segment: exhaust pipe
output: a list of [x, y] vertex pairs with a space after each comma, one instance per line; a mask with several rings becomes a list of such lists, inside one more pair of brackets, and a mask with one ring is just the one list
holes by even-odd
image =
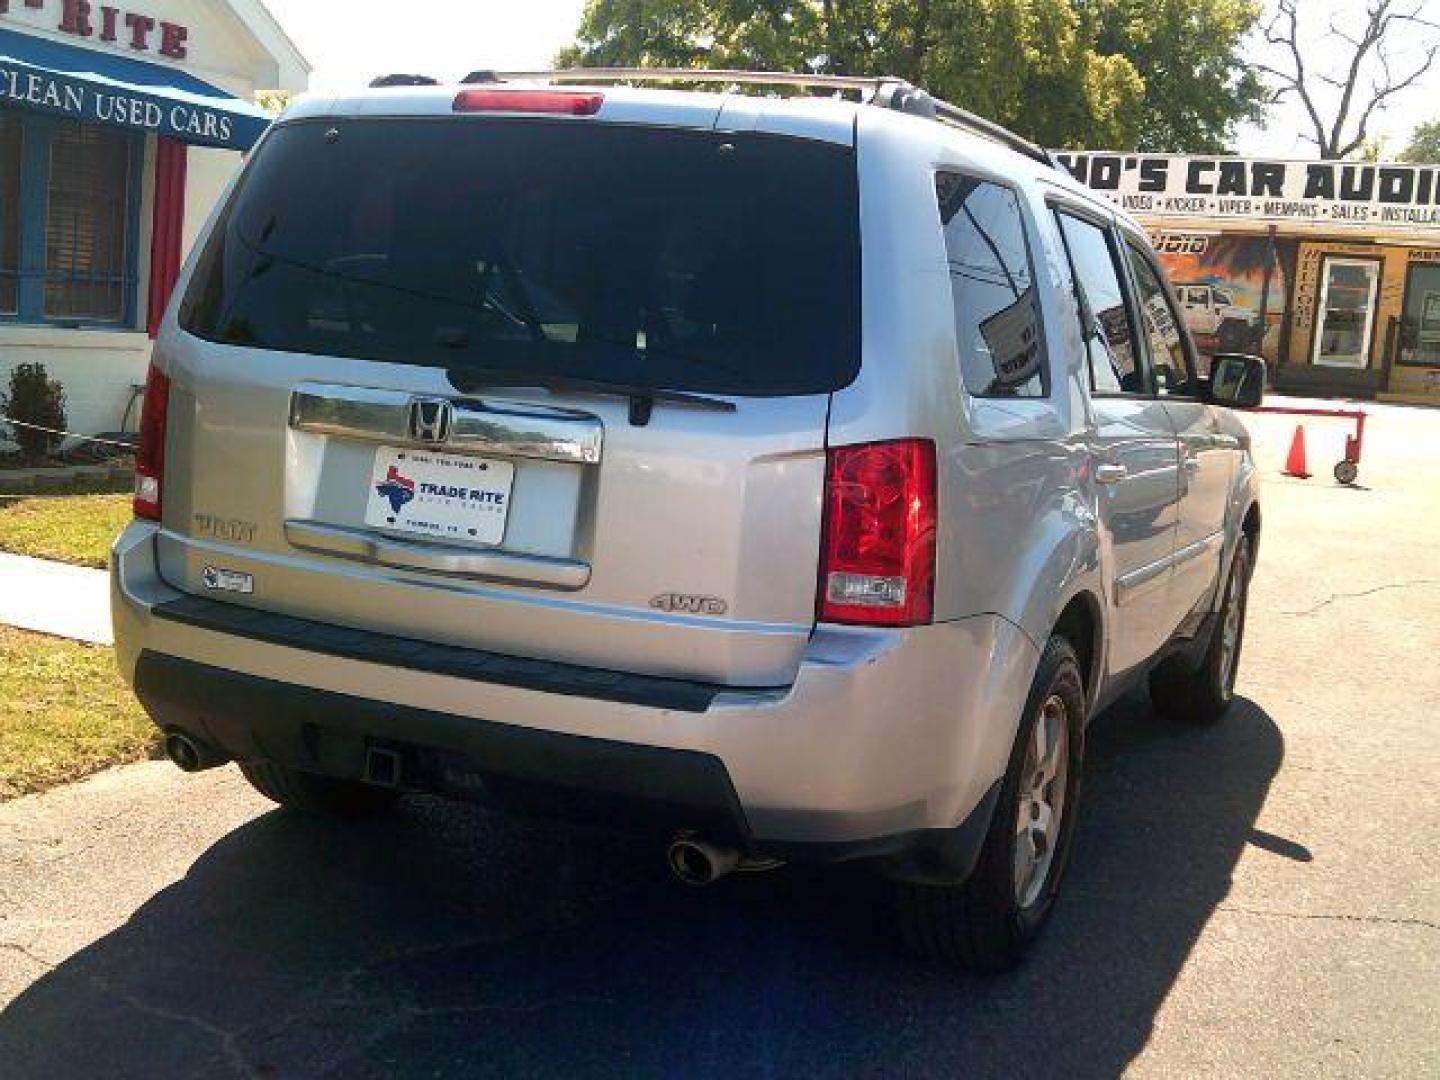
[[194, 773], [217, 767], [225, 763], [227, 758], [210, 746], [183, 732], [173, 731], [165, 735], [163, 746], [166, 757], [181, 770], [188, 773]]
[[679, 880], [691, 886], [702, 887], [713, 883], [738, 867], [741, 860], [740, 853], [736, 849], [717, 846], [691, 836], [679, 836], [670, 844], [668, 851], [668, 862], [672, 871]]

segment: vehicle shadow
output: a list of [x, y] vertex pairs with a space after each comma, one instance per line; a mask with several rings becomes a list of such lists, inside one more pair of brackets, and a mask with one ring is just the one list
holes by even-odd
[[1014, 975], [983, 981], [908, 959], [895, 948], [887, 887], [855, 873], [797, 870], [733, 876], [710, 890], [692, 891], [669, 881], [656, 845], [603, 832], [498, 819], [477, 809], [418, 799], [386, 820], [345, 827], [270, 812], [228, 835], [120, 928], [49, 972], [0, 1015], [0, 1070], [10, 1077], [230, 1075], [263, 1077], [523, 1075], [586, 1076], [1115, 1076], [1146, 1045], [1155, 1015], [1250, 841], [1304, 859], [1303, 845], [1252, 829], [1283, 755], [1282, 735], [1264, 710], [1242, 699], [1222, 727], [1189, 729], [1157, 719], [1142, 696], [1122, 702], [1092, 727], [1081, 822], [1066, 895], [1031, 959]]

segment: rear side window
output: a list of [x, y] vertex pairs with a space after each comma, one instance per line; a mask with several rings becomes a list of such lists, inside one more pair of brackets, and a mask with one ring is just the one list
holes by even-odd
[[1092, 390], [1099, 393], [1124, 394], [1148, 394], [1134, 339], [1126, 298], [1123, 273], [1107, 230], [1086, 219], [1057, 210], [1056, 215], [1071, 262], [1091, 372]]
[[465, 118], [439, 121], [378, 119], [295, 124], [275, 130], [259, 150], [204, 252], [181, 310], [182, 326], [209, 341], [270, 349], [469, 370], [546, 374], [674, 389], [742, 395], [825, 393], [852, 382], [860, 360], [860, 258], [855, 158], [848, 147], [768, 135], [642, 128], [576, 122]]
[[1048, 391], [1039, 310], [1025, 228], [1016, 194], [1007, 187], [955, 173], [938, 173], [936, 191], [944, 233], [963, 381], [971, 395], [1043, 397]]

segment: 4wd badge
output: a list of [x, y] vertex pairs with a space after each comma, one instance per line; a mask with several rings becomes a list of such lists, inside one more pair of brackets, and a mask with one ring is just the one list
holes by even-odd
[[664, 593], [650, 599], [650, 607], [660, 611], [718, 616], [726, 613], [729, 607], [723, 599], [707, 596], [673, 593]]

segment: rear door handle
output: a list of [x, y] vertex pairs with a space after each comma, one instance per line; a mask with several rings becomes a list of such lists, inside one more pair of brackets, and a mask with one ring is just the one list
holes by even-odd
[[1125, 465], [1106, 463], [1097, 466], [1095, 474], [1098, 482], [1107, 484], [1120, 482], [1128, 476], [1128, 469]]

